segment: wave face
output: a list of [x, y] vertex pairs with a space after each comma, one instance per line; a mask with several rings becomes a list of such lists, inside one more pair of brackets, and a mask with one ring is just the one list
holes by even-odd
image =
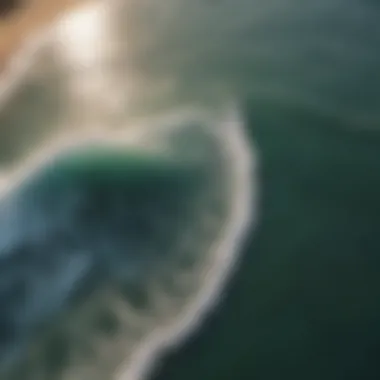
[[244, 122], [236, 101], [213, 101], [205, 105], [174, 106], [159, 112], [151, 107], [143, 113], [144, 102], [133, 86], [133, 75], [128, 70], [128, 47], [123, 44], [125, 32], [117, 10], [120, 3], [99, 2], [64, 18], [25, 48], [1, 86], [0, 130], [4, 136], [0, 158], [0, 310], [0, 371], [3, 379], [142, 379], [149, 373], [160, 353], [184, 340], [199, 324], [221, 295], [224, 283], [232, 270], [252, 217], [251, 211], [256, 202], [256, 178], [254, 154], [246, 141]]
[[[59, 153], [56, 157], [23, 180], [13, 192], [3, 197], [0, 210], [0, 231], [1, 309], [7, 311], [1, 315], [1, 362], [6, 370], [23, 357], [21, 378], [35, 378], [41, 371], [50, 377], [75, 368], [75, 378], [102, 378], [130, 358], [134, 358], [123, 373], [130, 373], [129, 378], [136, 378], [150, 360], [138, 361], [134, 355], [146, 355], [172, 343], [195, 321], [187, 315], [201, 315], [219, 291], [218, 278], [226, 276], [248, 220], [247, 206], [250, 202], [250, 172], [239, 173], [241, 166], [232, 160], [242, 153], [230, 148], [236, 138], [234, 129], [242, 127], [237, 120], [201, 120], [191, 113], [154, 128], [141, 139], [157, 141], [156, 150], [115, 147], [100, 144], [74, 148]], [[26, 354], [31, 343], [35, 347], [33, 355]], [[60, 358], [52, 359], [53, 350], [58, 350]]]

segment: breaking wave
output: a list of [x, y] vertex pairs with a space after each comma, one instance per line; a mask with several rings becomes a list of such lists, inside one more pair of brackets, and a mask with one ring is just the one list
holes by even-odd
[[[117, 379], [136, 380], [144, 378], [149, 374], [161, 352], [182, 342], [202, 321], [207, 312], [213, 308], [222, 294], [224, 284], [233, 271], [249, 227], [255, 219], [257, 194], [256, 155], [245, 134], [244, 119], [235, 101], [213, 107], [188, 106], [144, 118], [132, 119], [122, 116], [117, 119], [117, 128], [92, 128], [92, 122], [99, 117], [105, 125], [110, 115], [94, 108], [95, 97], [86, 104], [81, 104], [88, 113], [84, 120], [75, 112], [69, 117], [61, 111], [52, 116], [55, 124], [72, 125], [65, 132], [34, 148], [24, 157], [2, 167], [0, 213], [0, 308], [5, 311], [0, 317], [0, 368], [4, 378], [17, 379], [59, 378], [68, 379]], [[0, 123], [7, 127], [1, 115], [24, 112], [21, 106], [10, 111], [8, 103], [15, 92], [2, 86]], [[46, 107], [46, 96], [37, 99], [33, 110]], [[88, 123], [86, 128], [76, 128], [76, 123]], [[25, 78], [12, 86], [24, 87]], [[46, 122], [43, 111], [38, 122]], [[58, 104], [67, 104], [58, 96]], [[40, 91], [33, 96], [43, 96]]]

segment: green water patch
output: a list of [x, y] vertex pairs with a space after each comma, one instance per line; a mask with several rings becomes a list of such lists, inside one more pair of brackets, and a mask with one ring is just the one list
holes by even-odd
[[28, 178], [21, 187], [23, 194], [30, 193], [38, 194], [61, 192], [69, 187], [116, 186], [126, 186], [131, 190], [135, 189], [156, 192], [160, 189], [172, 186], [184, 188], [188, 187], [200, 173], [195, 166], [158, 154], [154, 154], [139, 150], [117, 149], [112, 147], [90, 146], [60, 154], [34, 173], [30, 173]]
[[379, 255], [380, 201], [380, 133], [375, 130], [354, 130], [340, 118], [321, 114], [318, 110], [255, 99], [246, 107], [251, 136], [260, 153], [262, 187], [261, 213], [257, 230], [253, 231], [239, 270], [226, 293], [223, 304], [204, 326], [182, 350], [171, 353], [166, 363], [152, 379], [157, 380], [186, 379], [281, 379], [379, 379], [379, 367], [377, 357], [380, 333], [378, 323], [380, 316], [379, 281], [380, 261]]

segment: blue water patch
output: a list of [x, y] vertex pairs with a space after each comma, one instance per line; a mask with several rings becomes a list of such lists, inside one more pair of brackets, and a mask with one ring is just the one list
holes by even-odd
[[38, 333], [47, 328], [59, 314], [79, 304], [106, 281], [120, 281], [129, 284], [144, 281], [144, 273], [164, 259], [166, 253], [165, 246], [170, 243], [171, 235], [181, 218], [187, 218], [189, 200], [199, 187], [199, 172], [188, 166], [161, 157], [144, 154], [119, 152], [114, 149], [93, 147], [61, 155], [29, 178], [12, 194], [2, 199], [0, 210], [0, 363], [12, 349], [26, 343]]

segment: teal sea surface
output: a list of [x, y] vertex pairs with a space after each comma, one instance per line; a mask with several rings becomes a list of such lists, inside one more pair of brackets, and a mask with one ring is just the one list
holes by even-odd
[[[209, 80], [230, 85], [244, 102], [247, 128], [260, 153], [262, 194], [259, 222], [246, 243], [239, 271], [228, 286], [222, 303], [199, 332], [181, 350], [168, 353], [154, 380], [191, 379], [254, 379], [263, 380], [286, 379], [334, 380], [379, 379], [380, 321], [380, 238], [380, 175], [380, 8], [376, 1], [238, 1], [205, 2], [200, 5], [188, 5], [194, 12], [184, 12], [189, 30], [183, 49], [187, 54], [183, 61], [179, 52], [175, 55], [181, 69], [202, 86]], [[186, 60], [193, 61], [188, 67]]]

